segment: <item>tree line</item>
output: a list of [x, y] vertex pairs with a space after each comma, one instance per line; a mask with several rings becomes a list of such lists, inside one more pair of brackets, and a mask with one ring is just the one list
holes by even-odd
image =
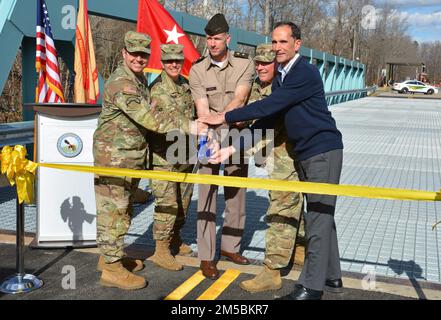
[[[441, 82], [441, 41], [422, 43], [415, 42], [408, 34], [409, 22], [398, 12], [396, 7], [386, 2], [382, 6], [375, 5], [374, 0], [338, 0], [332, 1], [320, 0], [190, 0], [162, 0], [165, 5], [175, 10], [202, 17], [207, 19], [215, 12], [222, 12], [232, 24], [241, 29], [269, 35], [275, 23], [283, 20], [294, 21], [302, 30], [302, 35], [304, 46], [352, 60], [357, 60], [366, 65], [366, 85], [381, 84], [383, 70], [390, 59], [398, 57], [414, 61], [420, 60], [425, 62], [430, 81], [436, 83]], [[403, 80], [407, 77], [415, 76], [415, 67], [403, 67], [397, 70], [397, 80]]]

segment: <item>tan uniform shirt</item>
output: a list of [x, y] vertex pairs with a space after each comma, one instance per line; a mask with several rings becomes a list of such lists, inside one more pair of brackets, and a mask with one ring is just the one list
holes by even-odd
[[212, 63], [209, 55], [193, 65], [190, 71], [189, 81], [193, 98], [195, 101], [202, 98], [208, 98], [210, 111], [215, 112], [222, 112], [229, 103], [234, 99], [236, 87], [242, 85], [251, 87], [254, 77], [254, 65], [251, 59], [247, 58], [239, 57], [234, 56], [234, 52], [228, 50], [228, 57], [222, 68], [219, 67]]

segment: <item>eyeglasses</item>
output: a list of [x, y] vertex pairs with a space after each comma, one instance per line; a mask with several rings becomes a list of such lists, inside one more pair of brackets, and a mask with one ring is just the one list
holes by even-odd
[[173, 59], [171, 60], [163, 60], [163, 63], [169, 64], [176, 63], [176, 64], [183, 63], [184, 60], [180, 59]]

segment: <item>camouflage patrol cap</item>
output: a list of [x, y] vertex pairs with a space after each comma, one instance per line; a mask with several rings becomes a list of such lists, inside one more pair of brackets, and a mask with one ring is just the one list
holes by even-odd
[[184, 56], [183, 51], [184, 46], [180, 44], [162, 44], [161, 47], [161, 59], [162, 61], [171, 60], [184, 60]]
[[272, 44], [261, 44], [257, 46], [256, 51], [256, 56], [254, 57], [254, 61], [265, 62], [273, 62], [276, 56], [276, 54], [272, 49]]
[[140, 33], [133, 31], [129, 31], [125, 34], [124, 41], [126, 50], [131, 53], [136, 52], [142, 52], [150, 54], [151, 50], [150, 49], [150, 45], [151, 39], [148, 35], [141, 33]]
[[211, 18], [204, 29], [207, 35], [212, 36], [229, 31], [229, 27], [224, 15], [220, 13], [218, 13]]

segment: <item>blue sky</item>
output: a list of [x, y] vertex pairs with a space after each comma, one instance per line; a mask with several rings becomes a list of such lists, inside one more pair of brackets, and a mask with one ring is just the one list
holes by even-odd
[[428, 41], [441, 41], [441, 0], [378, 0], [377, 3], [382, 3], [386, 2], [394, 5], [402, 16], [406, 17], [409, 25], [408, 34], [417, 41], [421, 42]]

